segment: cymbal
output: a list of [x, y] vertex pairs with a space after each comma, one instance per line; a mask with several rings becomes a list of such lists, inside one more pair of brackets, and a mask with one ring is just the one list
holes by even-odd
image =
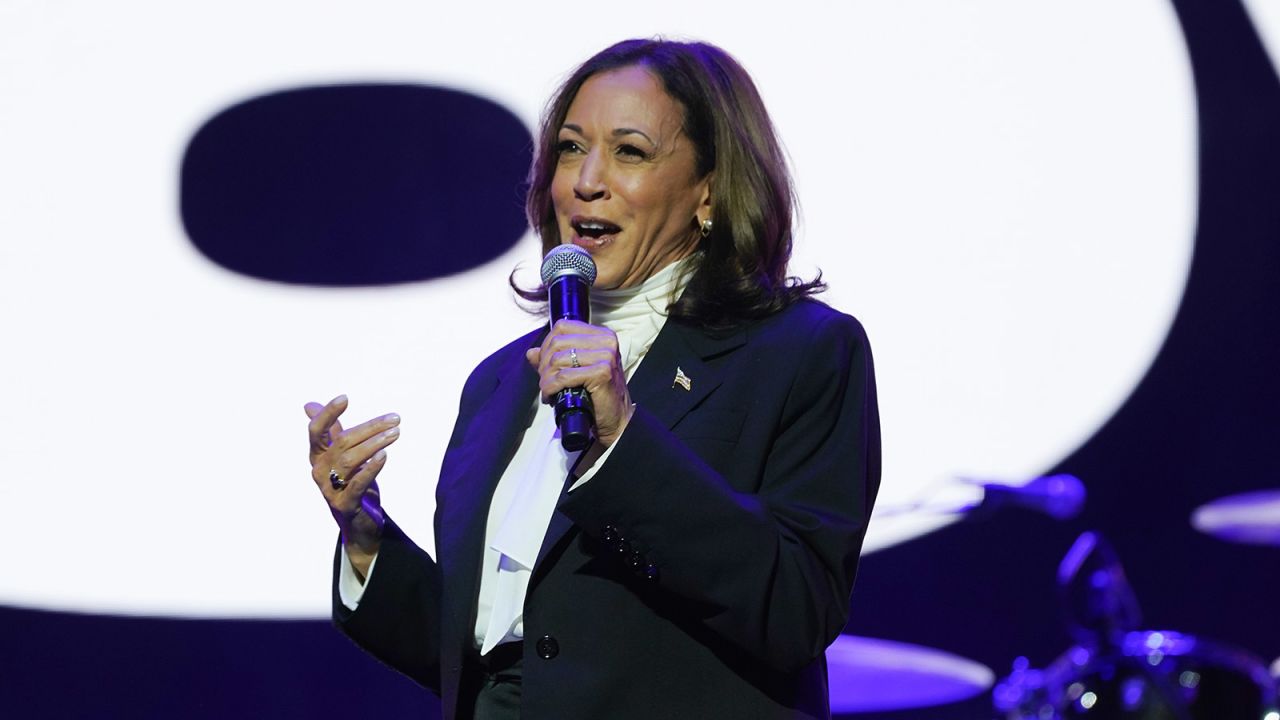
[[1229, 496], [1215, 500], [1196, 509], [1192, 516], [1191, 523], [1196, 529], [1223, 540], [1242, 543], [1280, 546], [1280, 490], [1264, 490]]
[[940, 650], [888, 640], [841, 634], [827, 650], [831, 708], [833, 713], [875, 712], [930, 707], [963, 700], [978, 695], [994, 685], [994, 673], [984, 665]]

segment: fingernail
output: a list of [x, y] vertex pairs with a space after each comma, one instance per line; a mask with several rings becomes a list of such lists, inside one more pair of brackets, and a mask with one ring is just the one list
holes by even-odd
[[395, 413], [391, 413], [384, 416], [383, 418], [384, 422], [399, 423], [401, 419], [399, 415]]
[[373, 461], [380, 462], [385, 459], [386, 455], [385, 450], [379, 450], [372, 456], [371, 460]]
[[398, 427], [393, 427], [383, 433], [388, 437], [394, 437], [399, 435], [400, 431]]
[[347, 401], [347, 396], [344, 394], [340, 394], [334, 398], [331, 402], [331, 404], [345, 404]]

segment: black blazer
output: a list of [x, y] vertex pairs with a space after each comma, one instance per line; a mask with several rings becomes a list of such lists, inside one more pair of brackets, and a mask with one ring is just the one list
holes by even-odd
[[[522, 718], [829, 718], [825, 649], [846, 624], [857, 562], [880, 477], [879, 429], [871, 354], [858, 321], [815, 301], [805, 301], [722, 337], [669, 320], [628, 385], [637, 411], [611, 455], [590, 482], [561, 497], [531, 577], [525, 605]], [[537, 390], [537, 374], [525, 361], [524, 350], [541, 344], [545, 328], [512, 342], [482, 362], [467, 380], [437, 486], [437, 563], [389, 522], [375, 569], [356, 612], [346, 610], [334, 589], [334, 621], [349, 637], [382, 661], [442, 695], [445, 718], [454, 718], [463, 656], [472, 646], [485, 524], [491, 494], [516, 448]], [[690, 381], [689, 390], [673, 382], [679, 368]]]

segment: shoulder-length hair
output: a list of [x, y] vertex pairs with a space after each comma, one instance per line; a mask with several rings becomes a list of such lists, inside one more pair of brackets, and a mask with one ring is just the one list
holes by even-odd
[[[660, 39], [635, 39], [618, 42], [593, 56], [576, 69], [552, 96], [544, 113], [529, 177], [526, 211], [530, 223], [541, 238], [544, 253], [561, 242], [550, 190], [558, 162], [557, 139], [569, 108], [584, 82], [598, 73], [635, 66], [649, 70], [684, 111], [682, 131], [693, 145], [698, 178], [714, 172], [711, 188], [711, 233], [701, 239], [685, 292], [668, 309], [670, 317], [708, 328], [729, 327], [743, 320], [773, 314], [801, 298], [826, 289], [821, 277], [808, 281], [786, 275], [793, 242], [794, 191], [786, 160], [772, 123], [753, 81], [743, 67], [724, 50], [706, 43], [669, 41]], [[523, 290], [511, 282], [518, 294], [530, 301], [546, 301], [545, 289]]]

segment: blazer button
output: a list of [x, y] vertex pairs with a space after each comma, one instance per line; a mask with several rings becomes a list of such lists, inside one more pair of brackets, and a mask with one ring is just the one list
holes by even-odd
[[611, 544], [617, 541], [619, 537], [619, 534], [617, 528], [611, 525], [605, 525], [602, 531], [602, 539], [606, 544]]
[[535, 648], [539, 656], [544, 659], [553, 659], [558, 655], [559, 651], [558, 641], [552, 635], [545, 635], [536, 642]]

